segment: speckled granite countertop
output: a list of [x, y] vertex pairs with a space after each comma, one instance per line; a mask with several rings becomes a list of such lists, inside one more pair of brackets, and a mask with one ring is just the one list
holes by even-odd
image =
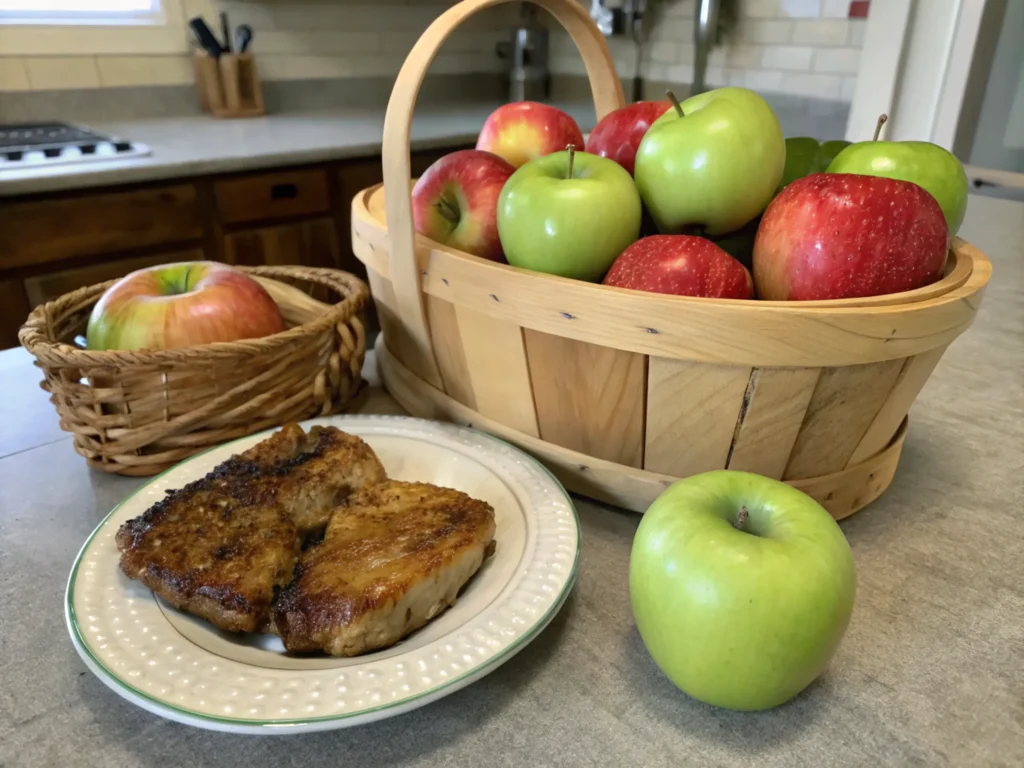
[[[144, 481], [91, 472], [62, 431], [25, 351], [0, 352], [0, 749], [0, 764], [9, 768], [183, 766], [246, 767], [257, 765], [346, 766], [753, 766], [779, 768], [846, 766], [1024, 766], [1024, 355], [1024, 204], [972, 195], [961, 234], [991, 256], [995, 273], [975, 324], [950, 347], [913, 409], [900, 468], [885, 496], [841, 524], [856, 559], [859, 586], [850, 629], [829, 672], [793, 701], [770, 712], [743, 714], [712, 709], [685, 697], [654, 667], [635, 629], [628, 602], [628, 559], [639, 516], [576, 498], [583, 534], [578, 582], [561, 612], [538, 638], [501, 668], [465, 689], [401, 717], [341, 731], [268, 739], [204, 732], [158, 718], [123, 700], [87, 671], [71, 645], [63, 620], [63, 593], [74, 556], [99, 520]], [[381, 390], [371, 390], [368, 412], [394, 412], [395, 406]]]
[[[92, 128], [151, 146], [153, 155], [146, 157], [0, 171], [0, 197], [109, 186], [207, 174], [243, 171], [374, 155], [380, 152], [384, 117], [384, 108], [280, 114], [254, 119], [219, 120], [206, 116], [196, 116], [88, 124]], [[416, 111], [412, 129], [412, 149], [422, 149], [474, 142], [485, 119], [499, 103], [457, 104]], [[558, 105], [575, 117], [585, 132], [596, 123], [592, 104], [580, 103]]]

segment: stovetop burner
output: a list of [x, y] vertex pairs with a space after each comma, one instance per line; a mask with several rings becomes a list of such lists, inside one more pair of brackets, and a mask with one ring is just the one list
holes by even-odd
[[95, 132], [83, 127], [55, 122], [51, 123], [32, 123], [12, 125], [0, 125], [0, 170], [22, 169], [28, 166], [145, 156], [150, 154], [150, 149], [146, 145]]

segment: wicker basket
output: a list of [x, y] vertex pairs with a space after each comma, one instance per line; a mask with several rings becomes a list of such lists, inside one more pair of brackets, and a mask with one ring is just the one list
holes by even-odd
[[[465, 0], [444, 13], [427, 29], [406, 60], [392, 92], [384, 128], [383, 185], [362, 191], [352, 202], [353, 250], [366, 266], [383, 331], [377, 350], [383, 381], [396, 400], [414, 414], [471, 424], [514, 442], [544, 460], [571, 490], [641, 512], [675, 479], [714, 468], [742, 469], [785, 480], [815, 497], [837, 518], [848, 516], [882, 494], [893, 477], [904, 437], [907, 412], [948, 345], [971, 325], [991, 270], [986, 256], [962, 240], [954, 241], [945, 278], [923, 289], [894, 295], [822, 302], [775, 302], [702, 299], [636, 292], [533, 273], [477, 258], [414, 235], [410, 198], [409, 131], [416, 95], [430, 62], [447, 37], [466, 17], [505, 0]], [[565, 26], [584, 57], [599, 118], [624, 104], [621, 86], [605, 42], [582, 7], [571, 0], [533, 0]]]
[[[185, 458], [220, 443], [290, 421], [336, 412], [352, 400], [359, 390], [365, 353], [364, 327], [358, 315], [368, 296], [367, 286], [357, 278], [337, 270], [296, 267], [239, 267], [261, 281], [281, 308], [288, 330], [265, 338], [157, 351], [86, 351], [71, 343], [83, 330], [93, 306], [113, 281], [80, 289], [34, 309], [18, 336], [46, 376], [42, 384], [59, 412], [61, 428], [73, 434], [75, 450], [97, 469], [122, 475], [145, 476], [156, 474]], [[332, 296], [333, 305], [314, 300], [296, 285]]]

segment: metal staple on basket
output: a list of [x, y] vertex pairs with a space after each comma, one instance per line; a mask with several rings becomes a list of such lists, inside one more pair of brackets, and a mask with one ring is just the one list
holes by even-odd
[[[75, 450], [98, 470], [125, 475], [148, 477], [206, 448], [286, 422], [339, 411], [359, 392], [365, 351], [365, 332], [358, 314], [370, 294], [366, 285], [354, 276], [337, 270], [294, 266], [240, 268], [262, 282], [278, 304], [290, 328], [270, 337], [176, 349], [89, 351], [70, 343], [84, 328], [93, 305], [116, 280], [79, 289], [35, 309], [19, 333], [21, 344], [34, 356], [45, 377], [42, 385], [59, 413], [61, 428], [73, 434]], [[283, 280], [326, 288], [341, 297], [335, 304], [321, 303]]]

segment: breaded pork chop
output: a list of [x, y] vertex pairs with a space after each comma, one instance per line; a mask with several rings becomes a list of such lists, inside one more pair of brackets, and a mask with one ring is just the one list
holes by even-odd
[[385, 470], [375, 453], [362, 439], [333, 427], [313, 426], [307, 434], [297, 424], [288, 424], [269, 438], [222, 464], [215, 472], [214, 486], [232, 497], [256, 504], [277, 502], [289, 515], [302, 534], [320, 530], [326, 525], [335, 506], [346, 499], [349, 494], [387, 479]]
[[116, 534], [124, 574], [139, 580], [178, 608], [197, 614], [226, 631], [258, 631], [268, 626], [271, 605], [276, 590], [291, 582], [303, 535], [323, 529], [335, 504], [353, 491], [386, 478], [385, 471], [371, 448], [360, 439], [332, 427], [313, 427], [308, 434], [293, 423], [240, 455], [228, 459], [203, 478], [169, 494], [141, 516], [125, 523]]
[[121, 570], [130, 578], [136, 579], [176, 607], [206, 619], [225, 631], [257, 631], [266, 624], [276, 589], [290, 583], [300, 551], [300, 535], [290, 518], [276, 505], [244, 506], [221, 494], [204, 488], [205, 478], [168, 495], [142, 515], [123, 524], [115, 537], [121, 553]]
[[458, 491], [422, 483], [388, 481], [354, 494], [345, 507], [339, 508], [330, 521], [323, 542], [302, 554], [293, 584], [280, 593], [274, 608], [274, 622], [287, 650], [295, 652], [323, 651], [335, 656], [352, 656], [392, 645], [452, 605], [463, 585], [473, 576], [492, 549], [495, 526], [494, 513], [490, 505]]

